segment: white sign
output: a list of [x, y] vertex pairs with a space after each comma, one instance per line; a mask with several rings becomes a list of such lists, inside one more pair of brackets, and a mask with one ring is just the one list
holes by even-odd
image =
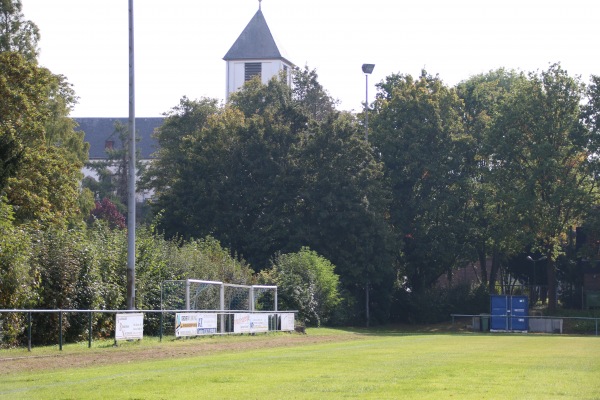
[[247, 333], [268, 332], [268, 324], [269, 314], [259, 314], [239, 313], [235, 313], [234, 316], [234, 333]]
[[115, 335], [115, 340], [120, 340], [143, 339], [143, 313], [126, 313], [124, 314], [116, 314]]
[[234, 316], [234, 333], [249, 333], [250, 331], [250, 314], [246, 313], [235, 313]]
[[279, 315], [281, 319], [281, 331], [294, 331], [295, 326], [295, 322], [294, 313], [283, 313]]
[[210, 334], [217, 334], [217, 314], [213, 313], [176, 313], [175, 332], [176, 337], [194, 336]]
[[269, 314], [250, 314], [250, 329], [251, 333], [260, 332], [268, 332], [268, 328]]

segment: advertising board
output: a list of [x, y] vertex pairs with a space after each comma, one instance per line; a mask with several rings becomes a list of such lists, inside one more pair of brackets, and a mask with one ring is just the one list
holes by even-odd
[[281, 330], [284, 331], [294, 331], [295, 325], [294, 313], [281, 313], [279, 315], [281, 319]]
[[143, 339], [143, 313], [124, 313], [122, 314], [116, 314], [115, 333], [115, 340], [124, 340]]
[[251, 333], [268, 332], [268, 321], [269, 315], [267, 314], [236, 313], [234, 316], [234, 333]]
[[217, 333], [217, 321], [218, 317], [216, 313], [176, 313], [175, 332], [176, 337], [197, 336]]

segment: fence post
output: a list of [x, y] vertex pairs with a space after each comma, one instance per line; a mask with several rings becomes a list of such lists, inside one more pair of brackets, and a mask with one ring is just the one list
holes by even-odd
[[224, 306], [225, 302], [224, 289], [224, 285], [225, 284], [221, 283], [219, 293], [219, 298], [221, 315], [220, 320], [220, 329], [221, 333], [225, 333], [226, 332], [225, 319], [226, 317], [224, 311], [225, 310]]
[[185, 291], [186, 305], [186, 310], [190, 310], [190, 280], [188, 279], [186, 279]]
[[164, 316], [164, 310], [161, 309], [160, 316], [160, 320], [159, 337], [159, 341], [162, 342], [163, 332], [163, 326], [164, 320], [163, 322]]
[[31, 322], [31, 312], [28, 312], [28, 351], [31, 352], [31, 335], [32, 331]]
[[62, 315], [63, 315], [62, 311], [59, 311], [59, 350], [62, 351], [63, 337], [63, 320]]
[[92, 312], [89, 312], [89, 316], [88, 335], [88, 348], [91, 348], [92, 344]]

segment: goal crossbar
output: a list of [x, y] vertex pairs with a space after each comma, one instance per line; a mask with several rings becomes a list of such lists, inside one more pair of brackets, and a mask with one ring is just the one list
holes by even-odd
[[219, 281], [215, 281], [192, 279], [188, 279], [184, 280], [167, 280], [162, 282], [161, 287], [161, 309], [163, 309], [163, 294], [165, 283], [177, 283], [181, 284], [185, 283], [185, 310], [192, 310], [190, 299], [191, 296], [190, 291], [191, 284], [195, 284], [211, 286], [215, 286], [219, 288], [219, 311], [226, 311], [230, 310], [225, 307], [225, 288], [247, 289], [249, 298], [248, 305], [248, 311], [255, 312], [255, 297], [256, 291], [267, 290], [273, 292], [273, 309], [268, 311], [278, 311], [278, 305], [277, 286], [265, 285], [245, 285], [225, 283]]

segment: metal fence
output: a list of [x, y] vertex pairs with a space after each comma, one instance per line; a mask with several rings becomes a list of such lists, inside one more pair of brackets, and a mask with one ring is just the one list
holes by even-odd
[[[87, 326], [85, 336], [87, 336], [88, 348], [92, 347], [94, 336], [98, 328], [95, 318], [99, 315], [114, 314], [144, 314], [144, 326], [149, 325], [150, 334], [144, 336], [158, 336], [160, 341], [167, 335], [174, 335], [175, 329], [175, 313], [212, 313], [217, 314], [219, 319], [226, 321], [219, 328], [215, 335], [233, 334], [233, 317], [237, 312], [218, 310], [99, 310], [68, 310], [56, 309], [52, 310], [38, 309], [0, 309], [0, 346], [3, 341], [3, 317], [13, 314], [25, 316], [24, 331], [19, 337], [25, 337], [27, 349], [31, 352], [32, 346], [32, 328], [36, 323], [35, 319], [36, 315], [53, 314], [58, 317], [58, 326], [51, 327], [58, 330], [57, 343], [61, 352], [65, 341], [65, 323], [74, 316], [87, 316]], [[283, 314], [295, 313], [295, 311], [253, 311], [246, 314], [269, 314], [268, 331], [281, 331], [280, 320], [276, 317]], [[111, 337], [115, 337], [114, 323], [111, 329]]]
[[[577, 334], [593, 334], [599, 337], [600, 317], [578, 317], [556, 316], [551, 316], [527, 315], [518, 317], [527, 319], [530, 331], [543, 332], [539, 330], [531, 330], [532, 324], [538, 321], [545, 321], [549, 322], [556, 321], [560, 321], [560, 333]], [[508, 319], [516, 317], [510, 314], [502, 315], [478, 314], [451, 314], [452, 324], [455, 325], [457, 317], [467, 320], [471, 319], [472, 327], [476, 327], [478, 321], [480, 328], [475, 330], [485, 331], [489, 330], [489, 324], [487, 329], [482, 329], [485, 325], [483, 321], [488, 320], [493, 317]], [[563, 329], [563, 322], [568, 322]]]

